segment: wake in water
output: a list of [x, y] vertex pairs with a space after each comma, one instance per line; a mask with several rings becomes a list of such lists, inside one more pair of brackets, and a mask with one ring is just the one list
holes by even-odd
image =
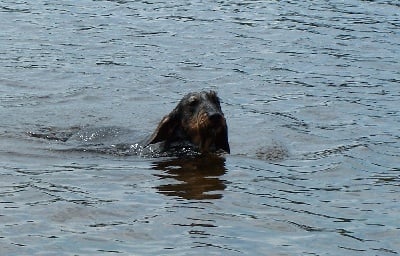
[[181, 148], [173, 148], [167, 151], [162, 150], [161, 143], [146, 145], [149, 135], [145, 133], [125, 128], [112, 126], [108, 127], [84, 127], [74, 126], [69, 128], [43, 127], [35, 131], [30, 131], [26, 133], [32, 137], [57, 142], [51, 150], [67, 152], [84, 152], [122, 156], [158, 157], [169, 156], [193, 156], [201, 154], [189, 145]]

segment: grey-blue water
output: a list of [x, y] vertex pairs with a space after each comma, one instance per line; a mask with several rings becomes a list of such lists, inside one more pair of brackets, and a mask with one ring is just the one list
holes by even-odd
[[[0, 4], [0, 255], [399, 255], [400, 248], [400, 5], [398, 0], [300, 1], [159, 1], [33, 1], [5, 0]], [[229, 128], [230, 155], [223, 157], [169, 158], [128, 154], [110, 142], [117, 138], [133, 147], [136, 134], [150, 134], [163, 116], [170, 112], [185, 93], [205, 89], [218, 91]], [[29, 137], [29, 132], [62, 134], [82, 128], [91, 130], [97, 142], [89, 146], [76, 140], [63, 142]]]

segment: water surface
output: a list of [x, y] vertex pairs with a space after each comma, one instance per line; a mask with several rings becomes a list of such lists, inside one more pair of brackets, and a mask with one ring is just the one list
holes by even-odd
[[[140, 1], [6, 1], [0, 4], [0, 188], [0, 255], [396, 255], [400, 253], [400, 200], [400, 117], [398, 103], [400, 92], [400, 6], [398, 1], [237, 1], [175, 1], [171, 3]], [[182, 158], [141, 156], [110, 147], [116, 140], [134, 146], [136, 139], [153, 131], [158, 123], [186, 93], [205, 89], [218, 91], [229, 128], [231, 154], [223, 157], [195, 156]], [[71, 131], [82, 127], [99, 132], [97, 144], [31, 138], [28, 132]]]

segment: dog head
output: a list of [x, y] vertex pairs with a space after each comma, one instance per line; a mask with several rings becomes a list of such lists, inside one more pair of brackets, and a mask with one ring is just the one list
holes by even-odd
[[215, 91], [204, 92], [189, 93], [182, 99], [173, 111], [162, 119], [157, 128], [150, 138], [147, 144], [151, 144], [163, 141], [167, 147], [173, 143], [184, 141], [188, 141], [199, 149], [201, 153], [214, 152], [222, 150], [230, 154], [230, 149], [228, 141], [228, 133], [226, 121], [220, 105], [220, 101]]

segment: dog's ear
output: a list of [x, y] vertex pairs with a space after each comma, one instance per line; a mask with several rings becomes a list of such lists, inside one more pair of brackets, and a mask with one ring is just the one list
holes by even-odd
[[230, 147], [228, 141], [228, 132], [227, 125], [225, 124], [223, 129], [218, 133], [217, 133], [216, 137], [215, 146], [215, 150], [217, 151], [220, 149], [224, 150], [225, 152], [229, 154], [230, 152]]
[[172, 138], [174, 134], [175, 130], [179, 125], [178, 119], [176, 114], [175, 112], [177, 111], [173, 111], [168, 115], [165, 116], [158, 125], [158, 126], [154, 132], [151, 136], [146, 144], [146, 146], [150, 144], [152, 144], [163, 141], [166, 141]]

